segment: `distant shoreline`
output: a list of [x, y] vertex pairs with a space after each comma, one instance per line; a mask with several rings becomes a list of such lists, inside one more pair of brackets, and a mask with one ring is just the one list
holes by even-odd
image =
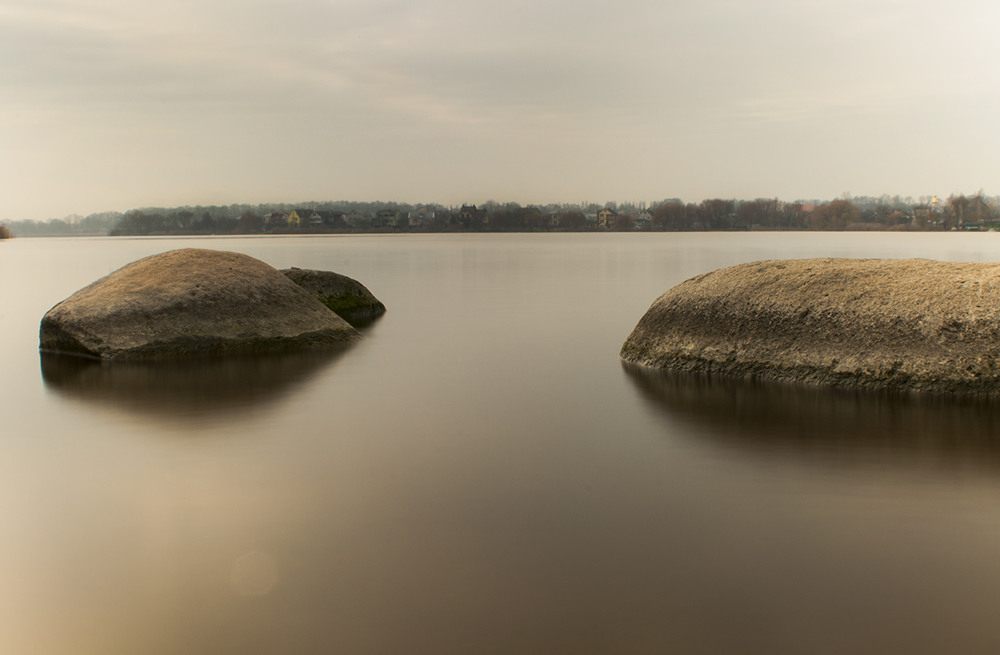
[[447, 233], [618, 232], [847, 231], [980, 231], [1000, 229], [1000, 197], [986, 197], [980, 192], [973, 196], [954, 195], [942, 200], [936, 197], [846, 197], [825, 202], [809, 201], [785, 202], [773, 197], [750, 200], [710, 199], [688, 204], [676, 198], [652, 203], [560, 204], [522, 206], [515, 202], [449, 207], [438, 204], [415, 205], [402, 203], [339, 201], [321, 202], [133, 209], [125, 212], [108, 212], [40, 221], [0, 221], [15, 236], [164, 236]]

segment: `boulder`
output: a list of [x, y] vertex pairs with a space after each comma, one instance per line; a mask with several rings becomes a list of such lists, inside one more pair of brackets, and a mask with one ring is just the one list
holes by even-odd
[[369, 323], [386, 311], [385, 306], [361, 283], [349, 277], [332, 272], [294, 268], [280, 270], [287, 277], [313, 295], [335, 313], [355, 327], [362, 326]]
[[628, 363], [670, 370], [851, 388], [993, 395], [1000, 393], [1000, 264], [950, 263], [925, 260], [889, 260], [813, 259], [757, 262], [722, 269], [689, 279], [657, 298], [622, 346], [620, 357]]
[[322, 347], [359, 339], [361, 334], [299, 286], [265, 263], [244, 254], [200, 249], [182, 249], [151, 256], [132, 263], [87, 286], [49, 310], [40, 323], [40, 349], [44, 352], [70, 353], [109, 359], [142, 359], [282, 351]]

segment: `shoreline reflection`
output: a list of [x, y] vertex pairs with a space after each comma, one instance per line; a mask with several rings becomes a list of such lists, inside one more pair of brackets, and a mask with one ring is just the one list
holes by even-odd
[[650, 407], [660, 416], [697, 426], [713, 442], [752, 450], [809, 453], [821, 450], [844, 460], [876, 452], [908, 460], [933, 458], [941, 462], [973, 462], [1000, 467], [1000, 398], [951, 398], [943, 396], [843, 390], [661, 371], [623, 363], [624, 372]]
[[62, 396], [88, 404], [124, 410], [148, 418], [171, 420], [190, 418], [230, 418], [264, 409], [279, 403], [337, 360], [347, 350], [346, 346], [319, 351], [152, 362], [108, 362], [62, 354], [40, 353], [41, 374], [46, 388]]

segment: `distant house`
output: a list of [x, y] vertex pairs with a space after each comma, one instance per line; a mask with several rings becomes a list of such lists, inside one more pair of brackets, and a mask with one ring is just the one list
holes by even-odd
[[908, 215], [902, 211], [897, 209], [890, 214], [886, 218], [886, 224], [891, 225], [895, 225], [906, 222], [910, 222], [910, 217], [906, 216]]
[[330, 211], [325, 213], [323, 219], [325, 224], [330, 227], [343, 227], [346, 223], [346, 214], [341, 211]]
[[371, 222], [371, 217], [358, 211], [354, 211], [345, 215], [344, 219], [346, 224], [350, 227], [359, 228], [370, 226]]
[[605, 208], [597, 213], [597, 224], [599, 229], [613, 229], [615, 226], [615, 221], [618, 215], [617, 212], [609, 208]]
[[431, 209], [426, 207], [422, 207], [414, 211], [409, 213], [408, 218], [409, 226], [413, 228], [418, 228], [427, 226], [435, 219], [435, 212]]
[[525, 227], [530, 228], [543, 227], [543, 220], [541, 211], [538, 207], [530, 206], [523, 209], [522, 214], [522, 220]]
[[265, 229], [272, 229], [280, 227], [287, 227], [288, 223], [288, 213], [279, 211], [277, 212], [272, 212], [265, 216]]
[[489, 221], [488, 212], [484, 209], [477, 209], [476, 205], [463, 205], [458, 215], [461, 223], [464, 227], [479, 227], [488, 225]]
[[393, 209], [385, 209], [378, 211], [372, 221], [372, 226], [376, 228], [394, 227], [398, 226], [400, 218], [400, 211]]
[[[319, 212], [310, 209], [296, 208], [288, 216], [289, 227], [316, 226], [321, 226], [323, 223], [323, 217]], [[293, 223], [294, 220], [298, 222]]]
[[995, 215], [994, 209], [990, 207], [981, 195], [977, 195], [970, 198], [966, 212], [967, 221], [981, 226], [987, 224]]

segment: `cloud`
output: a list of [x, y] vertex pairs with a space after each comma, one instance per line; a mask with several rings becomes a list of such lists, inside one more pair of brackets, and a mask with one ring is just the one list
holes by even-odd
[[[751, 187], [770, 176], [790, 178], [788, 163], [805, 139], [826, 140], [845, 158], [865, 147], [900, 149], [908, 137], [932, 126], [942, 139], [991, 130], [986, 116], [1000, 107], [1000, 84], [991, 64], [1000, 57], [1000, 44], [990, 33], [1000, 10], [984, 0], [955, 0], [946, 7], [926, 0], [824, 0], [806, 3], [783, 0], [621, 0], [295, 0], [8, 0], [0, 6], [0, 82], [6, 93], [0, 109], [0, 166], [18, 192], [5, 194], [4, 202], [34, 207], [38, 191], [70, 170], [59, 161], [87, 162], [87, 187], [109, 199], [120, 193], [119, 177], [127, 170], [135, 195], [184, 196], [195, 181], [217, 179], [229, 194], [295, 189], [317, 198], [329, 193], [325, 181], [335, 178], [362, 195], [422, 184], [424, 199], [473, 183], [478, 173], [454, 162], [475, 158], [504, 189], [549, 187], [554, 198], [575, 198], [596, 184], [635, 192], [641, 180], [650, 197], [685, 196], [688, 189]], [[881, 173], [885, 190], [908, 192], [904, 180]], [[752, 165], [731, 154], [738, 146], [756, 152]], [[528, 160], [547, 163], [542, 171], [524, 172]], [[597, 153], [616, 170], [596, 167]], [[723, 157], [742, 165], [718, 166]]]

